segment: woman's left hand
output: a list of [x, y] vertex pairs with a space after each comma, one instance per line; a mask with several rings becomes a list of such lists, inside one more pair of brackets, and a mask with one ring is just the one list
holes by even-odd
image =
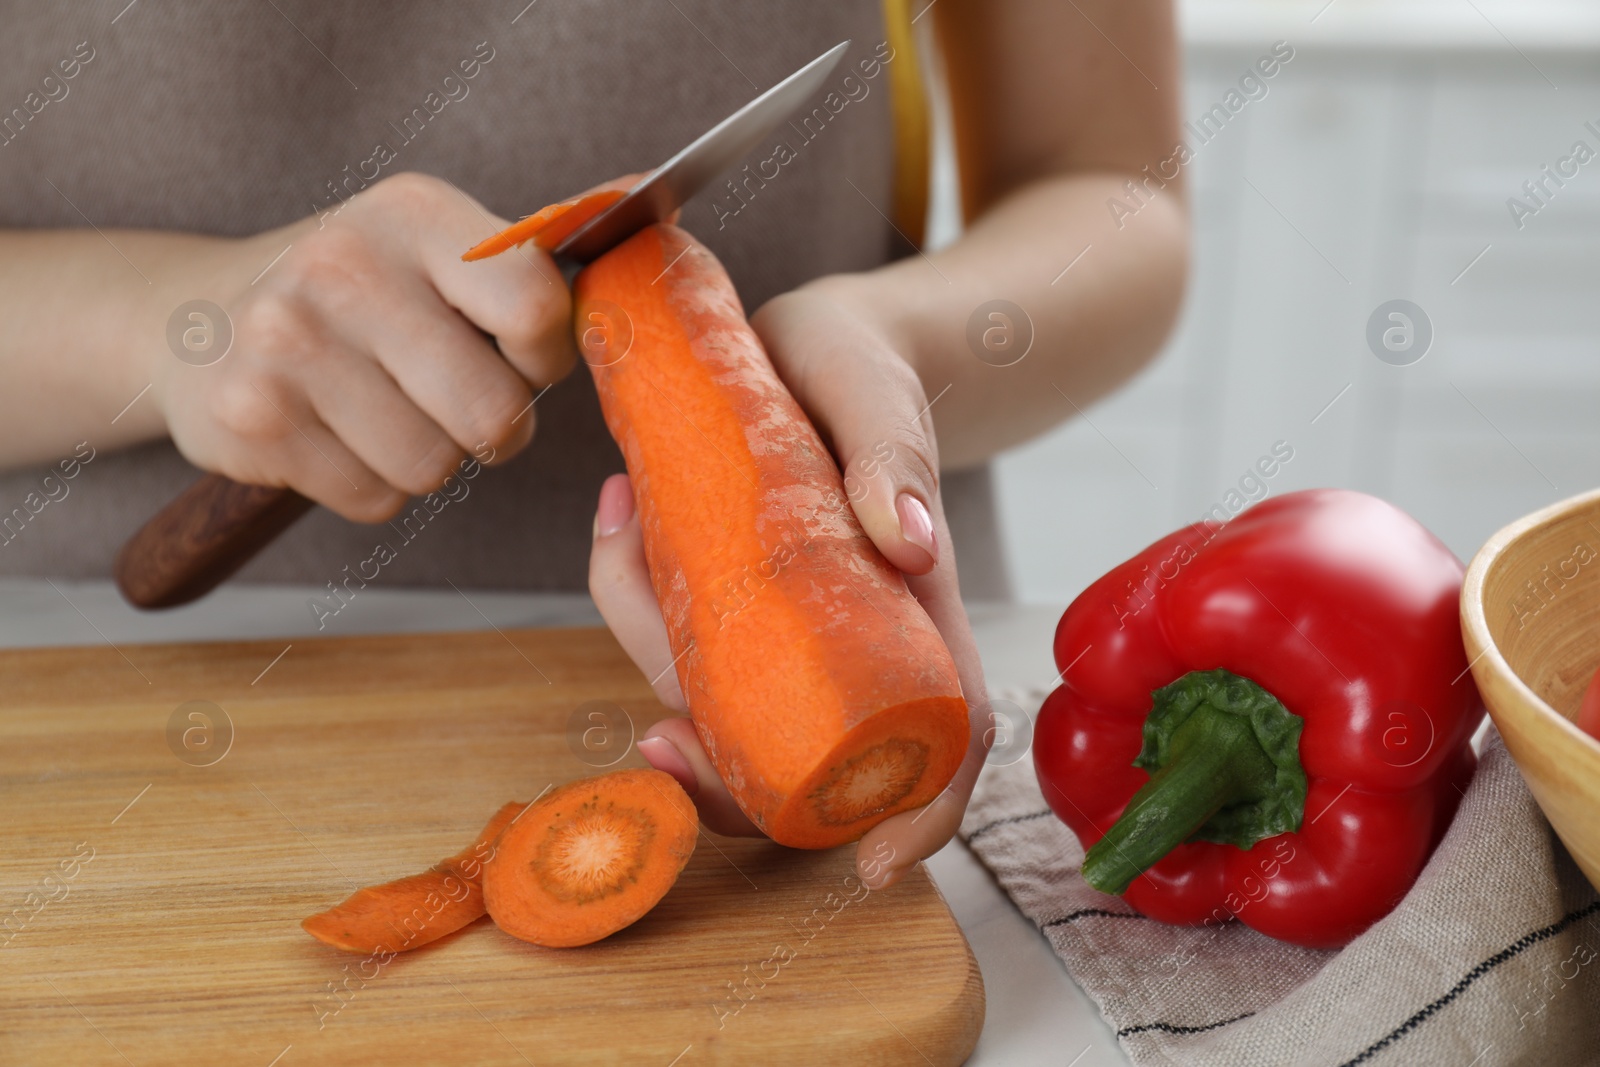
[[[939, 850], [955, 833], [992, 738], [990, 709], [977, 650], [959, 594], [954, 554], [938, 488], [938, 459], [929, 398], [915, 370], [898, 354], [902, 348], [857, 300], [850, 275], [823, 279], [769, 301], [751, 320], [782, 379], [828, 444], [843, 471], [847, 495], [865, 531], [885, 557], [905, 574], [908, 587], [938, 628], [954, 659], [969, 708], [971, 735], [966, 758], [948, 788], [926, 807], [897, 814], [874, 827], [859, 841], [856, 864], [863, 880], [876, 889], [892, 884], [912, 865]], [[677, 712], [686, 710], [660, 610], [647, 573], [642, 536], [627, 476], [615, 475], [601, 487], [589, 576], [591, 594], [619, 643], [652, 681], [659, 701]], [[687, 716], [657, 722], [639, 743], [639, 752], [654, 766], [675, 776], [693, 798], [706, 827], [725, 835], [759, 835], [720, 780]]]

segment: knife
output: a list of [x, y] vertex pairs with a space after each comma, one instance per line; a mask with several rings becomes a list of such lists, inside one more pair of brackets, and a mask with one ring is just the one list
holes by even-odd
[[[158, 512], [123, 545], [114, 564], [115, 580], [124, 597], [136, 607], [147, 609], [174, 607], [199, 599], [229, 577], [315, 505], [290, 488], [244, 485], [215, 473], [203, 475]], [[794, 110], [820, 88], [850, 44], [848, 40], [833, 47], [730, 115], [646, 176], [627, 193], [559, 244], [553, 253], [569, 280], [576, 270], [645, 227], [665, 219], [714, 178], [748, 155]]]

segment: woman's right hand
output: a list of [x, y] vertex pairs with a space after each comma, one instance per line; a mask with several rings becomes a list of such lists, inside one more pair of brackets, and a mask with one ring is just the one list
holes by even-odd
[[462, 263], [461, 252], [508, 224], [446, 181], [416, 174], [400, 174], [371, 185], [334, 211], [245, 239], [218, 242], [197, 264], [196, 287], [226, 310], [234, 333], [230, 349], [215, 363], [198, 367], [162, 350], [152, 369], [153, 390], [174, 443], [190, 462], [244, 483], [290, 487], [351, 520], [376, 523], [394, 515], [409, 496], [435, 491], [469, 452], [484, 462], [505, 461], [530, 442], [534, 429], [533, 397], [575, 366], [569, 291], [550, 257], [530, 244], [484, 262]]

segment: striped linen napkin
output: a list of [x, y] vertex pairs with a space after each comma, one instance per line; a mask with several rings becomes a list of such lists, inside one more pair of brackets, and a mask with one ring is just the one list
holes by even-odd
[[[984, 769], [959, 834], [1026, 916], [1039, 926], [1076, 981], [1095, 1002], [1135, 1065], [1263, 1065], [1448, 1064], [1459, 1067], [1525, 1063], [1600, 1064], [1600, 901], [1545, 821], [1498, 736], [1488, 731], [1480, 764], [1451, 828], [1408, 896], [1392, 913], [1341, 951], [1310, 950], [1275, 941], [1237, 922], [1211, 928], [1173, 927], [1140, 916], [1119, 898], [1100, 894], [1081, 879], [1082, 850], [1072, 832], [1049, 811], [1028, 759]], [[1043, 692], [998, 694], [1036, 711]]]

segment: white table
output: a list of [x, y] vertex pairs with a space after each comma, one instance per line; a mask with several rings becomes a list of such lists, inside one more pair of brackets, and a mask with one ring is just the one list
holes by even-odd
[[[977, 956], [988, 992], [985, 1028], [971, 1064], [983, 1067], [1043, 1064], [1095, 1067], [1126, 1064], [1111, 1032], [1032, 923], [1023, 917], [962, 843], [953, 842], [927, 863]], [[0, 580], [0, 648], [278, 638], [290, 642], [320, 633], [306, 603], [312, 588], [287, 586], [226, 587], [196, 605], [163, 613], [141, 614], [126, 606], [108, 582]], [[381, 633], [601, 624], [587, 595], [367, 589], [320, 632], [326, 636]], [[979, 603], [969, 608], [991, 688], [1046, 685], [1055, 674], [1048, 646], [1060, 608]]]

